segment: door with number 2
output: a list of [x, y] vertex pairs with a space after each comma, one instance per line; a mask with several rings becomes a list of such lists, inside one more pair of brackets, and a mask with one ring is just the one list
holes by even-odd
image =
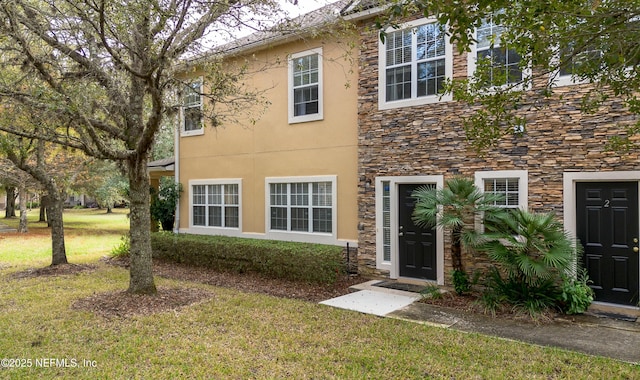
[[639, 278], [639, 243], [638, 182], [578, 182], [576, 186], [576, 218], [577, 236], [584, 248], [583, 263], [588, 270], [589, 278], [594, 282], [590, 285], [594, 289], [596, 301], [625, 305], [634, 305], [638, 304]]

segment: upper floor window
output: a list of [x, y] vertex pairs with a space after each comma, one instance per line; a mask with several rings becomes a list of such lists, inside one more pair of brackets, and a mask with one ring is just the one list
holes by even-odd
[[[417, 21], [405, 24], [403, 29], [387, 32], [384, 44], [380, 42], [379, 63], [380, 70], [379, 77], [379, 109], [386, 109], [403, 106], [419, 105], [440, 101], [446, 79], [452, 77], [452, 52], [450, 44], [443, 27], [433, 20], [423, 20]], [[444, 100], [449, 100], [451, 96], [443, 96]]]
[[289, 58], [289, 122], [293, 123], [317, 120], [321, 120], [323, 116], [322, 75], [322, 49], [320, 48], [294, 54]]
[[475, 75], [479, 66], [483, 66], [482, 79], [487, 87], [501, 86], [518, 83], [523, 81], [523, 71], [520, 66], [521, 57], [516, 51], [503, 44], [501, 36], [504, 32], [504, 27], [494, 22], [494, 16], [482, 21], [481, 26], [476, 29], [476, 43], [469, 55], [469, 62], [468, 67], [470, 76]]
[[561, 63], [556, 75], [555, 85], [561, 86], [585, 82], [580, 77], [580, 72], [586, 68], [590, 70], [586, 65], [592, 65], [598, 63], [602, 56], [602, 52], [596, 48], [586, 47], [580, 51], [576, 50], [576, 47], [571, 44], [563, 49], [559, 49], [558, 56], [558, 62]]
[[194, 135], [203, 133], [202, 95], [202, 80], [197, 80], [184, 87], [185, 88], [182, 100], [182, 135]]

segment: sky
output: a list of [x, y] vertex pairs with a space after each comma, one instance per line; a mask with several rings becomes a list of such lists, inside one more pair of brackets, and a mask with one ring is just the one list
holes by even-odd
[[[288, 18], [294, 18], [302, 14], [308, 13], [312, 11], [337, 1], [339, 0], [298, 0], [298, 4], [294, 5], [292, 0], [277, 0], [282, 10], [284, 11]], [[255, 32], [255, 30], [250, 28], [242, 28], [237, 30], [231, 30], [227, 29], [226, 32], [212, 32], [204, 41], [204, 47], [210, 47], [223, 44], [235, 39], [240, 38]]]
[[283, 9], [290, 13], [291, 16], [296, 16], [300, 14], [307, 13], [311, 11], [319, 8], [328, 4], [336, 2], [338, 0], [298, 0], [298, 5], [293, 5], [291, 0], [278, 0]]

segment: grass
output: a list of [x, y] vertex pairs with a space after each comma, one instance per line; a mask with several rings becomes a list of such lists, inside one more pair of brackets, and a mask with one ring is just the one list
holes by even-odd
[[[341, 379], [386, 378], [470, 378], [474, 379], [527, 378], [535, 379], [564, 378], [585, 379], [618, 378], [640, 378], [640, 367], [609, 359], [589, 356], [564, 350], [540, 347], [506, 340], [340, 310], [313, 303], [246, 293], [194, 283], [157, 278], [158, 286], [204, 288], [215, 294], [212, 299], [180, 310], [128, 318], [108, 319], [70, 308], [75, 300], [101, 292], [125, 290], [128, 280], [128, 271], [96, 262], [96, 271], [60, 277], [15, 279], [10, 272], [32, 266], [32, 262], [46, 264], [46, 255], [21, 263], [18, 253], [13, 252], [9, 263], [13, 268], [0, 270], [0, 358], [31, 359], [31, 368], [0, 368], [0, 378], [28, 379], [34, 378], [105, 379], [191, 378], [198, 379], [221, 378], [336, 378]], [[4, 236], [1, 242], [0, 267], [5, 263], [4, 246], [22, 237]], [[72, 257], [93, 260], [109, 251], [105, 246], [102, 252]], [[126, 225], [123, 220], [124, 227], [112, 229], [114, 246]], [[70, 369], [54, 365], [56, 360], [67, 359]], [[103, 228], [87, 228], [85, 236], [92, 236], [87, 230], [103, 235]], [[86, 217], [104, 221], [91, 212]], [[55, 360], [44, 362], [42, 357]]]
[[[81, 263], [92, 262], [103, 256], [119, 243], [121, 236], [129, 230], [127, 215], [129, 209], [114, 209], [114, 213], [108, 215], [105, 210], [89, 209], [71, 209], [65, 210], [63, 218], [65, 229], [65, 245], [69, 262], [74, 263]], [[34, 209], [28, 215], [28, 234], [8, 233], [0, 233], [0, 262], [7, 264], [23, 264], [33, 266], [43, 266], [51, 263], [51, 247], [50, 230], [44, 222], [38, 222], [38, 210]], [[19, 218], [7, 219], [1, 218], [0, 222], [17, 229]]]

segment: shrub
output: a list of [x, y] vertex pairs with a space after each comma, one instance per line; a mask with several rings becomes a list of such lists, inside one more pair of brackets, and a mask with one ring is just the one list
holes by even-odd
[[129, 234], [126, 234], [121, 237], [121, 242], [111, 250], [111, 256], [114, 257], [119, 258], [124, 257], [128, 257], [130, 252], [130, 238]]
[[156, 193], [154, 188], [150, 188], [151, 195], [150, 212], [152, 218], [160, 223], [164, 231], [172, 231], [174, 225], [176, 205], [180, 197], [182, 191], [182, 187], [181, 183], [165, 182], [162, 183], [158, 192]]
[[210, 236], [166, 233], [161, 232], [152, 234], [153, 257], [192, 265], [207, 267], [222, 271], [245, 272], [255, 272], [269, 277], [316, 283], [333, 283], [344, 273], [345, 267], [341, 247], [325, 245], [217, 236]]
[[467, 273], [463, 271], [459, 270], [452, 270], [452, 279], [455, 292], [459, 295], [469, 292], [471, 288], [471, 284], [468, 277]]
[[507, 277], [505, 280], [495, 267], [490, 270], [487, 280], [485, 294], [479, 299], [484, 304], [485, 308], [494, 311], [501, 303], [507, 303], [518, 309], [526, 312], [533, 316], [547, 309], [555, 308], [561, 293], [555, 281], [551, 279], [539, 279], [533, 282], [523, 282], [520, 278], [514, 277]]
[[593, 301], [594, 299], [594, 292], [588, 285], [591, 281], [588, 276], [586, 269], [582, 268], [578, 273], [577, 278], [572, 278], [564, 277], [561, 289], [561, 294], [560, 298], [561, 304], [561, 309], [567, 314], [581, 314], [585, 312]]
[[524, 309], [532, 315], [550, 307], [556, 307], [561, 300], [561, 291], [559, 286], [567, 269], [574, 259], [575, 251], [572, 243], [553, 214], [540, 214], [518, 209], [497, 219], [493, 232], [485, 234], [485, 243], [477, 247], [478, 250], [486, 252], [489, 258], [493, 260], [501, 270], [493, 268], [486, 283], [487, 291], [495, 294], [485, 297], [493, 302], [500, 299], [518, 308]]
[[441, 299], [443, 298], [443, 294], [440, 290], [440, 288], [436, 285], [427, 285], [420, 293], [423, 298], [437, 299]]

